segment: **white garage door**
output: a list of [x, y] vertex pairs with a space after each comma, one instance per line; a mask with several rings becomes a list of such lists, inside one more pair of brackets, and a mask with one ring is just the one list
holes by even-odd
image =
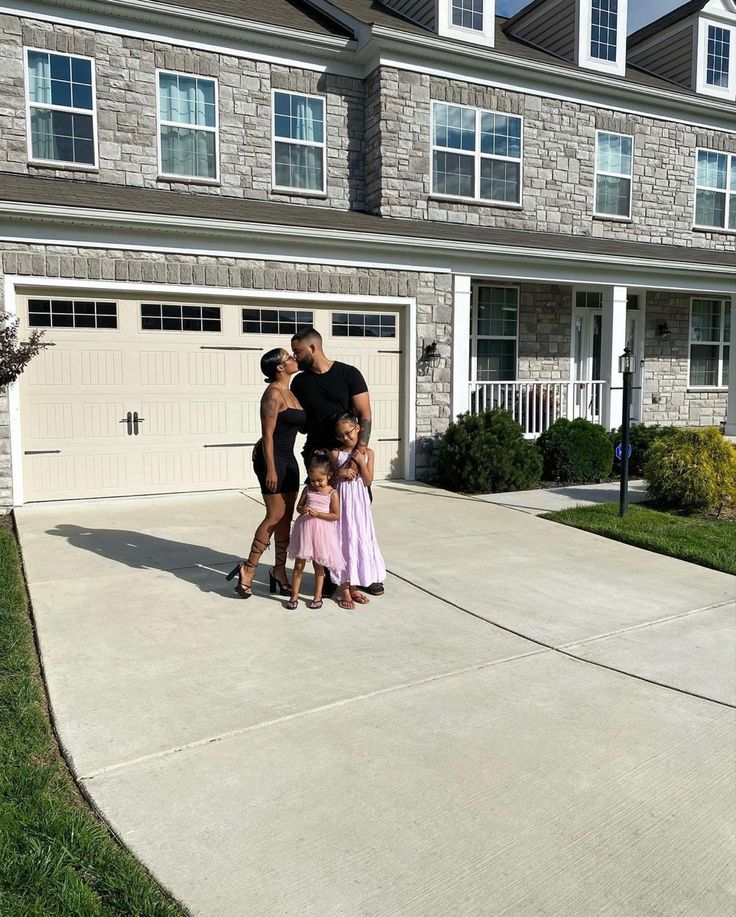
[[28, 294], [21, 302], [21, 331], [26, 334], [28, 327], [46, 327], [45, 348], [21, 377], [20, 390], [24, 491], [26, 501], [223, 489], [255, 485], [251, 463], [252, 446], [260, 436], [259, 400], [265, 386], [259, 367], [260, 355], [275, 346], [286, 346], [296, 326], [313, 322], [323, 335], [328, 356], [354, 364], [364, 373], [371, 392], [374, 415], [372, 445], [376, 450], [377, 478], [402, 477], [401, 386], [402, 317], [399, 312], [373, 309], [278, 306], [265, 302], [233, 303], [80, 295], [70, 291], [63, 295]]

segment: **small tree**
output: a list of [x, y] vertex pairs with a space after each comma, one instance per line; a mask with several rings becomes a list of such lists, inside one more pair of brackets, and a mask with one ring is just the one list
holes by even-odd
[[0, 388], [4, 387], [16, 380], [23, 371], [32, 358], [38, 354], [42, 346], [41, 341], [44, 332], [37, 330], [31, 331], [28, 342], [17, 342], [18, 319], [1, 310], [0, 311]]

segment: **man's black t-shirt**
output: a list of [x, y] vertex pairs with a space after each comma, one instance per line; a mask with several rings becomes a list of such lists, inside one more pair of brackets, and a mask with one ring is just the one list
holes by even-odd
[[364, 379], [358, 369], [347, 364], [335, 361], [327, 372], [321, 373], [306, 371], [299, 373], [293, 380], [291, 390], [303, 407], [307, 416], [307, 439], [304, 450], [305, 455], [317, 448], [333, 449], [336, 445], [335, 430], [335, 417], [350, 409], [352, 396], [369, 391]]

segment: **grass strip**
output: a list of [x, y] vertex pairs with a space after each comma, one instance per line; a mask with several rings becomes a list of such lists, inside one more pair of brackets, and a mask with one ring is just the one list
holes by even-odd
[[83, 800], [61, 757], [50, 726], [15, 538], [11, 530], [0, 530], [0, 914], [5, 917], [48, 917], [52, 915], [134, 915], [140, 917], [179, 917], [186, 912], [170, 901], [129, 853], [121, 848]]
[[639, 505], [630, 506], [625, 518], [618, 517], [618, 504], [603, 504], [598, 506], [573, 508], [544, 514], [544, 518], [601, 535], [622, 542], [728, 573], [736, 574], [736, 522], [674, 514]]

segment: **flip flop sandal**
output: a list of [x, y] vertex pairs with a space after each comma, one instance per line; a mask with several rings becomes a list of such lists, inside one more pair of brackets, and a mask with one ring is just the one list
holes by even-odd
[[308, 608], [312, 610], [318, 610], [322, 608], [323, 604], [322, 600], [313, 600], [308, 603]]
[[355, 609], [355, 604], [353, 600], [349, 601], [341, 599], [337, 601], [338, 606], [344, 609]]
[[351, 597], [354, 603], [361, 604], [361, 605], [368, 604], [370, 600], [366, 596], [361, 593], [356, 591], [357, 592], [351, 592]]
[[284, 608], [288, 610], [295, 610], [298, 606], [298, 599], [293, 599], [295, 600], [290, 600], [284, 604]]

